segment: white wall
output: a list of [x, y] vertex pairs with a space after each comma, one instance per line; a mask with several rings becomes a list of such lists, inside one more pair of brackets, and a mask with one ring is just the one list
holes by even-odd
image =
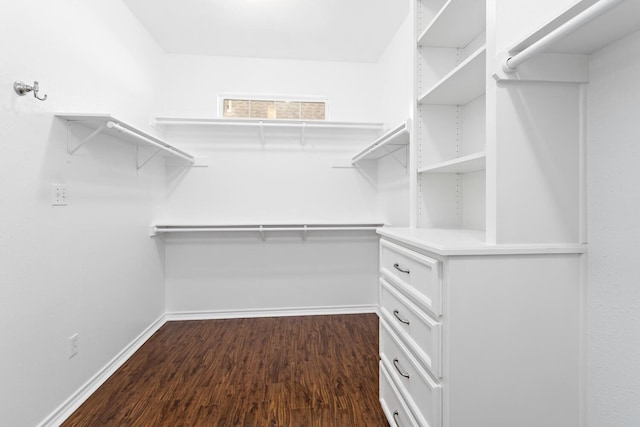
[[[380, 106], [387, 128], [392, 128], [409, 119], [413, 96], [412, 74], [413, 48], [413, 24], [411, 15], [407, 17], [384, 52], [378, 64], [380, 69], [380, 79], [379, 90], [383, 96]], [[388, 225], [396, 227], [402, 227], [409, 226], [410, 207], [408, 147], [379, 160], [377, 166], [377, 173], [378, 209]]]
[[[67, 134], [64, 124], [52, 116], [55, 111], [110, 112], [126, 120], [144, 125], [153, 106], [155, 76], [162, 53], [121, 2], [64, 0], [58, 1], [24, 0], [3, 3], [0, 19], [0, 140], [4, 146], [0, 162], [0, 335], [0, 424], [13, 427], [34, 426], [50, 414], [164, 312], [162, 249], [145, 234], [156, 203], [163, 195], [164, 165], [154, 161], [136, 175], [133, 146], [100, 137], [70, 157], [65, 154]], [[50, 98], [44, 103], [30, 96], [18, 97], [12, 87], [14, 80], [39, 81], [43, 92]], [[52, 183], [67, 184], [69, 193], [68, 207], [50, 206]], [[68, 336], [79, 332], [79, 353], [70, 360]]]
[[263, 242], [258, 233], [224, 234], [188, 236], [171, 236], [166, 238], [166, 260], [167, 312], [171, 314], [197, 314], [202, 316], [261, 315], [292, 313], [310, 313], [374, 311], [378, 301], [377, 278], [378, 236], [373, 232], [318, 232], [308, 232], [306, 240], [302, 241], [302, 233], [290, 232], [268, 232]]
[[[376, 165], [361, 168], [331, 168], [333, 161], [348, 159], [378, 136], [375, 132], [306, 130], [303, 144], [298, 129], [282, 130], [266, 129], [264, 146], [256, 129], [222, 128], [166, 128], [164, 133], [168, 139], [206, 159], [207, 167], [197, 168], [184, 175], [179, 168], [168, 172], [175, 177], [168, 189], [163, 221], [214, 224], [233, 224], [383, 222], [377, 207]], [[374, 235], [336, 236], [314, 233], [305, 241], [298, 235], [269, 236], [264, 243], [257, 235], [172, 237], [166, 239], [167, 263], [166, 271], [167, 309], [169, 313], [287, 310], [303, 308], [373, 306], [377, 303], [376, 283], [377, 241]], [[321, 96], [329, 99], [331, 121], [382, 121], [380, 92], [376, 90], [380, 73], [376, 64], [208, 57], [169, 55], [163, 68], [160, 107], [167, 115], [203, 117], [217, 117], [218, 94], [241, 93], [260, 95]], [[185, 81], [196, 90], [185, 91]]]
[[342, 121], [382, 121], [380, 109], [380, 93], [377, 89], [377, 64], [367, 63], [282, 60], [274, 59], [223, 57], [188, 55], [166, 55], [162, 70], [162, 83], [158, 100], [158, 112], [162, 115], [205, 117], [217, 117], [218, 94], [239, 94], [295, 96], [318, 96], [330, 98], [330, 113], [329, 120]]
[[640, 248], [640, 193], [638, 186], [640, 179], [640, 147], [638, 133], [638, 114], [640, 110], [640, 54], [640, 33], [636, 33], [593, 55], [591, 59], [588, 110], [589, 117], [588, 136], [588, 226], [589, 247], [588, 294], [587, 412], [589, 427], [634, 427], [640, 425], [640, 297], [639, 277], [636, 264]]

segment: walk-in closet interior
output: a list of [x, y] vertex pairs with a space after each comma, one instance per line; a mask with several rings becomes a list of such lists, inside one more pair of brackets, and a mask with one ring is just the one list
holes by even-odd
[[168, 321], [377, 313], [379, 320], [379, 403], [390, 426], [453, 427], [632, 427], [640, 425], [640, 278], [634, 266], [640, 250], [640, 140], [640, 0], [334, 0], [314, 2], [283, 0], [90, 0], [23, 0], [3, 3], [0, 14], [0, 141], [4, 146], [0, 162], [0, 426], [58, 426]]

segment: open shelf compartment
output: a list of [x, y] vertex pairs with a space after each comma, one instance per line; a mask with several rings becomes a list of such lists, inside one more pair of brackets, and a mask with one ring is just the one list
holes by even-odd
[[450, 173], [467, 173], [481, 171], [486, 169], [486, 155], [484, 152], [480, 152], [443, 162], [427, 166], [418, 170], [418, 173], [431, 173], [435, 174]]
[[486, 46], [482, 46], [437, 83], [429, 90], [419, 97], [418, 104], [464, 105], [485, 93], [486, 57]]
[[420, 35], [417, 42], [418, 46], [460, 48], [464, 47], [479, 34], [485, 29], [486, 11], [486, 2], [483, 0], [448, 0], [434, 18]]

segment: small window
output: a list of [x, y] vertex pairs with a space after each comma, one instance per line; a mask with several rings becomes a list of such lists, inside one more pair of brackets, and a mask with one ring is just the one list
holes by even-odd
[[326, 102], [322, 101], [288, 100], [246, 99], [239, 99], [224, 97], [222, 105], [223, 109], [222, 118], [252, 118], [273, 119], [296, 120], [326, 120]]

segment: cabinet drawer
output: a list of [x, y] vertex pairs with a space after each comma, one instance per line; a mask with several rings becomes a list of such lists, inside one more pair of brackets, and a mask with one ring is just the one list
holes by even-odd
[[441, 302], [441, 282], [440, 263], [436, 260], [385, 240], [380, 241], [380, 270], [382, 274], [401, 288], [404, 293], [436, 315], [442, 315]]
[[441, 323], [433, 319], [422, 311], [401, 294], [383, 278], [380, 278], [380, 298], [381, 312], [387, 322], [404, 342], [414, 353], [417, 359], [436, 377], [441, 377]]
[[391, 427], [410, 427], [414, 426], [419, 427], [407, 406], [402, 399], [397, 389], [393, 383], [390, 376], [382, 362], [380, 362], [380, 381], [380, 402], [388, 422]]
[[434, 380], [424, 371], [401, 343], [383, 319], [381, 319], [380, 335], [381, 359], [398, 389], [419, 425], [433, 427], [441, 427], [442, 407], [442, 386]]

